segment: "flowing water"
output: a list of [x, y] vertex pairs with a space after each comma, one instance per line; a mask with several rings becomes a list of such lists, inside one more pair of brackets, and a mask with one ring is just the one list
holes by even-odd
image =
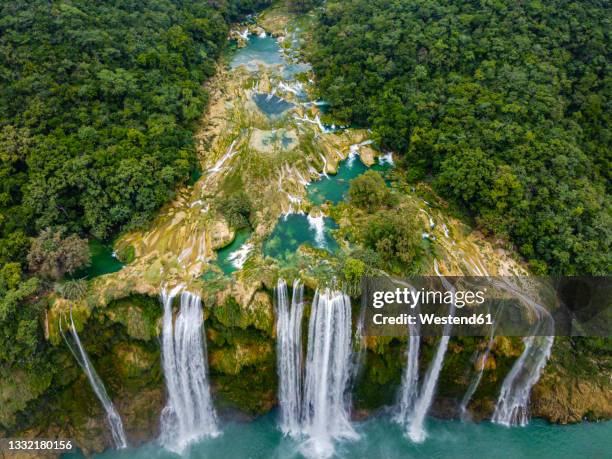
[[409, 324], [409, 345], [407, 355], [407, 364], [402, 376], [402, 382], [400, 390], [400, 397], [397, 412], [394, 417], [395, 421], [402, 425], [406, 426], [410, 424], [413, 413], [418, 396], [419, 368], [419, 355], [420, 345], [419, 326], [416, 324]]
[[524, 351], [514, 364], [509, 373], [504, 380], [492, 419], [492, 421], [506, 426], [516, 425], [525, 426], [529, 421], [529, 400], [532, 387], [537, 383], [550, 355], [554, 340], [553, 336], [536, 336], [548, 332], [552, 335], [554, 327], [554, 320], [546, 309], [534, 300], [526, 296], [517, 288], [506, 281], [508, 290], [521, 299], [523, 304], [533, 313], [535, 320], [533, 328], [533, 336], [528, 336], [523, 339], [524, 345]]
[[[190, 292], [183, 290], [184, 286], [180, 285], [170, 291], [162, 290], [162, 299], [164, 310], [162, 340], [162, 360], [167, 392], [167, 403], [161, 414], [161, 443], [171, 451], [181, 452], [191, 443], [204, 436], [214, 436], [218, 434], [216, 415], [211, 400], [207, 370], [206, 344], [203, 338], [203, 324], [201, 298]], [[180, 311], [173, 324], [173, 300], [181, 290], [180, 303]]]
[[324, 248], [332, 252], [338, 249], [338, 245], [328, 231], [337, 228], [337, 226], [330, 217], [323, 217], [323, 236], [321, 236], [320, 230], [311, 226], [306, 215], [292, 213], [280, 218], [271, 235], [264, 245], [264, 254], [286, 262], [294, 258], [298, 249], [301, 245], [306, 244], [320, 248]]
[[[472, 459], [476, 457], [495, 459], [515, 459], [528, 458], [549, 459], [600, 458], [609, 457], [609, 439], [612, 435], [612, 422], [588, 423], [566, 426], [552, 425], [539, 420], [532, 421], [528, 426], [518, 429], [510, 429], [487, 422], [478, 424], [453, 421], [430, 420], [428, 427], [430, 435], [425, 442], [418, 444], [407, 441], [403, 434], [403, 429], [386, 417], [376, 417], [352, 424], [360, 438], [355, 441], [337, 443], [335, 457], [350, 459], [407, 459], [430, 458]], [[299, 452], [300, 440], [282, 435], [276, 425], [276, 413], [270, 413], [251, 422], [245, 423], [229, 422], [224, 425], [224, 435], [192, 445], [182, 457], [192, 459], [214, 459], [225, 458], [238, 459], [303, 458]], [[179, 459], [176, 454], [160, 448], [156, 443], [149, 443], [139, 448], [107, 452], [93, 456], [97, 459]], [[65, 455], [64, 459], [83, 459], [80, 453]]]
[[269, 116], [276, 116], [280, 115], [295, 105], [273, 94], [260, 93], [256, 93], [253, 98], [258, 108], [264, 113]]
[[341, 292], [326, 290], [315, 293], [310, 314], [302, 418], [302, 431], [308, 438], [301, 446], [302, 454], [309, 457], [324, 458], [334, 455], [334, 441], [346, 439], [356, 440], [358, 437], [349, 420], [347, 392], [350, 373], [351, 355], [351, 306], [349, 297]]
[[287, 79], [292, 79], [296, 74], [310, 70], [310, 65], [303, 63], [289, 63], [281, 48], [275, 38], [268, 36], [263, 37], [255, 36], [250, 36], [248, 42], [248, 46], [237, 49], [234, 53], [230, 65], [233, 70], [240, 66], [244, 66], [250, 71], [257, 71], [260, 65], [269, 67], [274, 66], [278, 66], [282, 71], [283, 76]]
[[301, 326], [304, 308], [303, 295], [303, 284], [298, 280], [294, 280], [291, 304], [288, 299], [287, 286], [284, 280], [279, 279], [275, 293], [277, 322], [277, 363], [279, 382], [279, 389], [278, 393], [280, 414], [280, 428], [285, 435], [297, 436], [301, 431], [300, 427], [302, 396], [302, 330]]
[[[407, 434], [413, 442], [419, 443], [424, 441], [427, 434], [424, 425], [425, 419], [432, 403], [437, 383], [442, 367], [450, 336], [451, 325], [449, 324], [444, 326], [444, 336], [441, 336], [436, 352], [425, 376], [421, 390], [414, 406], [413, 412], [409, 419], [407, 426]], [[441, 281], [447, 291], [453, 291], [454, 288], [447, 279], [440, 275], [436, 262], [434, 261], [435, 270]], [[455, 310], [455, 306], [452, 302], [449, 311], [449, 315], [453, 317]]]
[[253, 246], [247, 242], [251, 235], [250, 230], [238, 230], [234, 239], [229, 245], [221, 249], [217, 253], [217, 258], [216, 263], [224, 273], [229, 275], [242, 267], [251, 251]]
[[62, 319], [60, 319], [60, 331], [67, 345], [86, 375], [94, 392], [100, 401], [106, 413], [107, 421], [109, 425], [115, 447], [121, 449], [127, 447], [127, 442], [121, 418], [117, 412], [110, 398], [107, 393], [104, 385], [91, 362], [81, 342], [72, 317], [72, 311], [70, 311], [70, 322], [69, 329], [75, 345], [77, 349], [75, 350], [73, 346], [63, 332], [62, 327]]

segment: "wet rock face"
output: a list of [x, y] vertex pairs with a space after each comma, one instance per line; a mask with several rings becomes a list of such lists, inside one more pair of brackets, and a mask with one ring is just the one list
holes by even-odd
[[584, 420], [606, 420], [612, 418], [612, 399], [610, 395], [612, 383], [610, 379], [610, 366], [612, 362], [612, 354], [610, 350], [610, 340], [605, 338], [576, 338], [558, 337], [555, 341], [551, 358], [540, 380], [533, 390], [531, 396], [531, 407], [533, 416], [544, 418], [553, 422], [562, 424], [580, 422]]

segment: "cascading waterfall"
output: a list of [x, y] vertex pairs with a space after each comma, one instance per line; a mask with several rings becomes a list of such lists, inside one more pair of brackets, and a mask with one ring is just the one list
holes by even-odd
[[409, 346], [407, 354], [407, 365], [402, 377], [401, 392], [399, 403], [398, 410], [394, 418], [396, 422], [402, 425], [409, 426], [418, 395], [419, 362], [418, 361], [419, 357], [420, 343], [419, 328], [418, 324], [409, 324]]
[[552, 335], [554, 324], [553, 319], [547, 310], [532, 299], [527, 297], [508, 284], [508, 289], [521, 298], [534, 314], [536, 319], [532, 335], [523, 339], [525, 347], [523, 352], [517, 360], [504, 380], [492, 419], [493, 422], [507, 426], [515, 425], [526, 426], [529, 420], [529, 400], [532, 387], [536, 384], [550, 355], [554, 340], [553, 336], [536, 336], [545, 333]]
[[304, 307], [303, 298], [303, 285], [297, 278], [293, 284], [293, 289], [291, 305], [288, 300], [287, 285], [283, 279], [279, 279], [275, 293], [278, 335], [277, 340], [277, 351], [279, 382], [280, 428], [285, 435], [297, 436], [301, 432], [300, 423], [302, 403], [301, 391], [302, 385], [302, 357], [301, 326]]
[[324, 248], [326, 244], [325, 239], [325, 221], [323, 215], [314, 216], [310, 214], [307, 217], [307, 219], [309, 226], [314, 233], [315, 237], [315, 241], [320, 248]]
[[106, 391], [104, 384], [98, 375], [82, 345], [75, 326], [72, 315], [72, 310], [70, 310], [70, 331], [77, 348], [78, 352], [74, 349], [63, 332], [61, 323], [63, 319], [60, 319], [59, 324], [60, 331], [68, 347], [87, 377], [94, 392], [100, 401], [106, 413], [107, 420], [110, 427], [112, 437], [116, 448], [122, 449], [127, 447], [127, 442], [121, 418], [117, 412], [111, 400]]
[[528, 409], [531, 389], [536, 384], [549, 357], [554, 340], [552, 336], [540, 337], [529, 336], [524, 339], [525, 349], [513, 366], [509, 374], [504, 380], [492, 419], [493, 422], [507, 426], [516, 425], [524, 426], [528, 424], [530, 414]]
[[187, 291], [182, 291], [180, 299], [180, 311], [174, 324], [172, 304], [175, 297], [185, 286], [179, 285], [169, 292], [164, 288], [161, 295], [164, 309], [162, 347], [162, 360], [168, 396], [166, 407], [162, 410], [161, 423], [161, 443], [172, 451], [180, 452], [190, 443], [204, 436], [214, 436], [218, 435], [216, 415], [212, 403], [207, 375], [207, 363], [205, 343], [202, 339], [203, 327], [202, 307], [200, 297]]
[[483, 375], [485, 366], [491, 351], [491, 349], [494, 339], [495, 329], [493, 325], [485, 351], [480, 356], [478, 359], [478, 371], [471, 381], [461, 402], [460, 407], [460, 414], [462, 419], [465, 419], [467, 415], [467, 405], [471, 400], [479, 385]]
[[[444, 328], [444, 332], [441, 338], [433, 360], [427, 372], [418, 398], [415, 403], [413, 413], [409, 421], [407, 433], [411, 440], [415, 442], [421, 442], [425, 440], [426, 436], [426, 432], [424, 428], [424, 421], [432, 402], [439, 375], [441, 371], [444, 358], [449, 343], [451, 325], [447, 324]], [[440, 273], [438, 269], [437, 263], [434, 259], [434, 265], [436, 273], [447, 291], [454, 291], [454, 287]], [[455, 308], [455, 304], [451, 303], [449, 310], [449, 316], [454, 316]]]
[[323, 459], [334, 454], [333, 439], [354, 439], [359, 438], [349, 421], [346, 391], [350, 374], [351, 352], [351, 306], [349, 297], [345, 293], [327, 290], [321, 292], [317, 291], [313, 300], [309, 324], [308, 343], [302, 415], [302, 432], [309, 437], [302, 447], [302, 454]]
[[[497, 324], [495, 321], [491, 327], [491, 331], [485, 350], [478, 358], [478, 371], [472, 379], [460, 404], [460, 415], [462, 419], [466, 419], [467, 415], [467, 406], [471, 400], [482, 379], [482, 378], [487, 361], [490, 355], [492, 346], [495, 338], [495, 332]], [[497, 309], [495, 317], [498, 317], [501, 307]]]

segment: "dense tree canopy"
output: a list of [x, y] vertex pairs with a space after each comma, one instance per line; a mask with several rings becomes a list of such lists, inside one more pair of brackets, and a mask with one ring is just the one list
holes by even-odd
[[[188, 179], [196, 163], [192, 133], [208, 99], [202, 84], [215, 70], [215, 60], [226, 41], [229, 22], [269, 4], [270, 0], [171, 1], [167, 0], [18, 0], [0, 3], [0, 204], [0, 364], [19, 363], [19, 355], [32, 355], [38, 343], [40, 306], [34, 297], [41, 282], [31, 275], [55, 279], [88, 261], [84, 236], [107, 238], [129, 225], [139, 225], [172, 196], [175, 186]], [[75, 297], [80, 287], [77, 283], [60, 284], [62, 297]], [[35, 237], [46, 228], [62, 228], [61, 234], [54, 230]]]
[[438, 191], [472, 213], [482, 229], [508, 237], [536, 270], [569, 273], [607, 273], [611, 271], [612, 222], [610, 196], [610, 74], [609, 5], [599, 0], [511, 1], [354, 0], [326, 2], [319, 14], [315, 49], [311, 57], [323, 97], [331, 103], [335, 117], [372, 127], [382, 146], [404, 154], [404, 164], [412, 179], [432, 178]]

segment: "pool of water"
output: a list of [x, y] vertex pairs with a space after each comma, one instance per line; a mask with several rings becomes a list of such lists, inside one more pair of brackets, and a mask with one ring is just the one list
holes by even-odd
[[[506, 428], [486, 422], [480, 424], [464, 423], [457, 421], [428, 420], [428, 438], [422, 444], [414, 444], [404, 437], [402, 430], [387, 417], [378, 417], [354, 424], [360, 439], [336, 443], [334, 458], [377, 459], [443, 458], [470, 459], [477, 457], [503, 459], [536, 458], [552, 459], [597, 458], [610, 457], [609, 453], [612, 446], [612, 422], [589, 423], [567, 426], [551, 425], [535, 419], [526, 427]], [[230, 458], [234, 459], [303, 458], [299, 450], [303, 445], [301, 441], [282, 436], [276, 425], [276, 413], [272, 413], [248, 423], [227, 423], [221, 426], [222, 434], [216, 438], [203, 440], [191, 447], [182, 457], [193, 459], [211, 459]], [[152, 442], [139, 448], [120, 451], [110, 451], [94, 456], [99, 459], [174, 459], [180, 456], [162, 449], [158, 444]], [[63, 455], [65, 459], [83, 458], [79, 453]]]
[[228, 275], [241, 268], [251, 247], [245, 242], [250, 238], [251, 233], [248, 229], [238, 230], [232, 243], [218, 251], [216, 263], [224, 273]]
[[323, 217], [319, 220], [314, 220], [302, 214], [289, 214], [280, 218], [269, 238], [264, 245], [264, 255], [286, 261], [292, 259], [300, 246], [307, 244], [313, 247], [326, 249], [333, 253], [338, 249], [338, 245], [331, 235], [329, 231], [338, 227], [336, 223], [329, 217]]
[[276, 39], [270, 36], [262, 37], [250, 35], [246, 46], [242, 48], [237, 48], [233, 55], [229, 66], [233, 69], [243, 65], [250, 71], [257, 71], [260, 64], [267, 66], [282, 66], [282, 73], [284, 77], [290, 79], [298, 73], [304, 72], [310, 69], [310, 65], [305, 63], [293, 62], [288, 62], [283, 53]]
[[358, 155], [356, 155], [339, 162], [337, 174], [324, 177], [308, 185], [307, 190], [308, 196], [311, 202], [315, 204], [320, 205], [327, 201], [337, 204], [346, 198], [350, 185], [350, 181], [364, 173], [369, 169], [376, 170], [384, 174], [391, 169], [391, 165], [385, 162], [382, 163], [378, 162], [370, 168], [363, 163]]
[[112, 244], [106, 244], [99, 240], [94, 240], [89, 241], [89, 247], [91, 259], [91, 263], [89, 267], [77, 271], [70, 277], [76, 279], [86, 278], [89, 279], [102, 275], [119, 271], [124, 266], [117, 258], [113, 256]]
[[269, 116], [277, 116], [281, 114], [295, 105], [289, 102], [282, 98], [272, 94], [266, 93], [256, 93], [253, 98], [258, 108], [264, 113]]

